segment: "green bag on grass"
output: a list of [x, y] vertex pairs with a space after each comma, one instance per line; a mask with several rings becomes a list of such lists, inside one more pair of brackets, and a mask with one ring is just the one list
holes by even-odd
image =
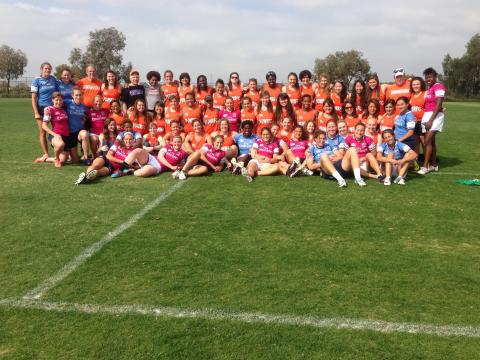
[[459, 179], [455, 181], [459, 184], [468, 185], [480, 185], [480, 179]]

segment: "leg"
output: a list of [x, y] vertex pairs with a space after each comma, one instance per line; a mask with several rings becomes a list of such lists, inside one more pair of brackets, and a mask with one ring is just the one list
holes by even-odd
[[52, 144], [54, 148], [54, 156], [55, 160], [54, 162], [56, 167], [61, 167], [62, 163], [60, 158], [63, 151], [65, 145], [61, 137], [56, 136], [52, 138]]
[[287, 174], [287, 171], [289, 167], [289, 164], [283, 161], [282, 161], [278, 163], [278, 167], [281, 173], [285, 175]]
[[134, 175], [138, 177], [146, 177], [153, 176], [157, 175], [157, 170], [154, 166], [148, 165], [146, 165], [141, 168], [134, 171]]
[[432, 140], [432, 151], [430, 161], [432, 165], [432, 166], [436, 167], [437, 165], [437, 156], [436, 139], [436, 131], [435, 134]]
[[424, 162], [423, 167], [427, 169], [428, 169], [430, 165], [430, 161], [432, 154], [432, 144], [434, 140], [435, 135], [435, 131], [427, 131], [425, 135], [425, 141], [424, 158]]
[[188, 157], [186, 162], [182, 169], [183, 172], [188, 173], [188, 172], [191, 168], [197, 164], [200, 159], [200, 152], [196, 151], [197, 152], [194, 152]]
[[90, 134], [89, 138], [92, 155], [95, 159], [99, 144], [99, 140], [98, 136], [94, 134]]
[[189, 171], [188, 169], [187, 175], [190, 176], [199, 176], [204, 175], [208, 173], [208, 169], [207, 166], [201, 165], [196, 165], [194, 166]]
[[257, 175], [258, 167], [258, 166], [255, 160], [253, 159], [251, 160], [250, 160], [248, 164], [247, 169], [248, 176], [252, 177], [252, 178], [256, 176]]
[[236, 157], [238, 153], [238, 149], [236, 145], [233, 145], [229, 147], [226, 147], [226, 158], [230, 160]]
[[381, 176], [382, 174], [381, 170], [379, 166], [378, 162], [371, 152], [366, 155], [366, 160], [370, 166], [375, 172], [378, 175], [376, 176]]
[[314, 171], [318, 171], [322, 170], [322, 166], [321, 162], [319, 163], [315, 163], [313, 160], [313, 158], [307, 158], [306, 163], [307, 168], [310, 170]]
[[290, 164], [294, 161], [295, 157], [291, 150], [289, 148], [285, 154], [285, 161]]
[[40, 119], [36, 119], [37, 124], [39, 131], [39, 140], [41, 148], [43, 154], [40, 158], [36, 159], [36, 162], [45, 162], [48, 157], [49, 157], [48, 150], [48, 143], [45, 130], [44, 131], [42, 127], [43, 121]]
[[88, 132], [85, 130], [81, 130], [79, 133], [78, 137], [78, 141], [81, 143], [82, 153], [82, 160], [86, 160], [88, 157], [88, 153], [90, 145], [90, 141]]
[[275, 174], [281, 171], [278, 164], [270, 164], [266, 169], [259, 171], [258, 174], [260, 176], [267, 176]]
[[[392, 164], [388, 162], [386, 162], [385, 165], [385, 169], [386, 177], [390, 178], [392, 174]], [[389, 153], [387, 156], [388, 159], [392, 159], [394, 158], [394, 154], [393, 153]]]

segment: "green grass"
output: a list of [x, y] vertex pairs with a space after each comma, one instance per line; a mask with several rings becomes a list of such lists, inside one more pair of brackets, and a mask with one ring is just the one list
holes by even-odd
[[[321, 317], [340, 317], [444, 325], [480, 326], [480, 231], [477, 213], [480, 196], [480, 188], [456, 185], [454, 179], [480, 176], [479, 149], [475, 145], [479, 128], [477, 103], [448, 103], [446, 131], [438, 137], [441, 172], [423, 177], [411, 174], [405, 187], [385, 187], [370, 181], [363, 190], [350, 183], [348, 189], [338, 190], [335, 183], [311, 176], [290, 180], [285, 177], [262, 178], [248, 185], [243, 178], [224, 174], [189, 180], [185, 185], [46, 294], [45, 301], [100, 304], [135, 304]], [[95, 314], [61, 313], [0, 307], [0, 357], [33, 359], [120, 358], [266, 358], [345, 358], [350, 359], [475, 358], [480, 350], [478, 339], [329, 329], [193, 319], [153, 318], [133, 315], [111, 316]], [[27, 100], [0, 99], [0, 180], [2, 184], [0, 222], [2, 229], [0, 260], [0, 298], [18, 298], [59, 270], [62, 266], [175, 183], [167, 174], [152, 179], [108, 178], [76, 189], [72, 184], [82, 167], [69, 165], [59, 170], [50, 165], [29, 163], [39, 154], [37, 132]]]

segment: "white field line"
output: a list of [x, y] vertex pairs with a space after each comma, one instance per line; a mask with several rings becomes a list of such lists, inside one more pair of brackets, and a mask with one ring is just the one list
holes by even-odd
[[39, 299], [49, 290], [54, 287], [83, 264], [91, 257], [101, 250], [105, 245], [109, 243], [126, 230], [134, 225], [150, 211], [168, 198], [172, 194], [180, 188], [185, 182], [183, 181], [178, 181], [177, 183], [159, 195], [156, 199], [151, 202], [125, 222], [118, 226], [99, 240], [84, 250], [72, 260], [65, 265], [56, 273], [41, 283], [23, 296], [23, 299]]
[[6, 299], [0, 301], [0, 306], [11, 308], [36, 309], [45, 311], [111, 315], [131, 315], [156, 317], [201, 319], [221, 321], [236, 321], [246, 323], [269, 324], [320, 328], [343, 329], [347, 330], [372, 331], [384, 333], [396, 333], [423, 334], [444, 337], [456, 336], [474, 338], [480, 338], [480, 326], [472, 326], [442, 325], [389, 322], [377, 320], [346, 318], [324, 318], [312, 316], [302, 316], [237, 312], [209, 309], [186, 309], [171, 307], [163, 307], [144, 305], [105, 305], [56, 302], [49, 302], [27, 299]]

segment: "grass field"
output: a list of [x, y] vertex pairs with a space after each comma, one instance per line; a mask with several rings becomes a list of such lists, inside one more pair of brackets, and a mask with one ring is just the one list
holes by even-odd
[[480, 351], [480, 233], [479, 218], [480, 188], [456, 185], [454, 179], [480, 177], [478, 138], [480, 103], [448, 103], [446, 131], [438, 137], [441, 172], [424, 176], [411, 174], [405, 187], [386, 187], [369, 180], [367, 188], [357, 188], [351, 181], [347, 189], [338, 189], [336, 183], [313, 177], [287, 178], [282, 176], [257, 179], [252, 184], [226, 173], [189, 180], [180, 185], [166, 174], [151, 179], [107, 178], [78, 188], [72, 185], [82, 167], [69, 165], [57, 170], [51, 164], [33, 165], [32, 161], [39, 153], [37, 134], [28, 100], [0, 99], [0, 221], [2, 232], [0, 243], [0, 359], [300, 359], [478, 359]]

